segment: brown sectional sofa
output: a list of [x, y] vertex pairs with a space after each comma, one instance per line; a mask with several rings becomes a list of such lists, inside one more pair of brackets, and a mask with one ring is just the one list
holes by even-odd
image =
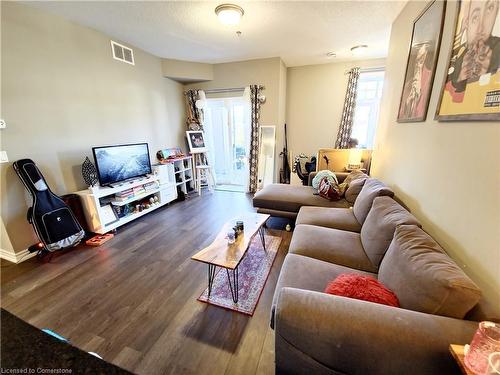
[[[273, 216], [287, 217], [292, 219], [296, 218], [301, 207], [306, 206], [312, 206], [336, 208], [347, 208], [352, 205], [346, 199], [342, 199], [338, 201], [329, 201], [315, 194], [315, 189], [310, 185], [315, 173], [311, 173], [309, 177], [309, 186], [281, 184], [272, 184], [268, 185], [263, 189], [255, 193], [253, 200], [253, 206], [257, 208], [257, 213], [264, 213]], [[340, 183], [347, 177], [348, 173], [335, 173]]]
[[[352, 208], [303, 207], [299, 209], [294, 233], [277, 284], [271, 314], [271, 325], [275, 330], [276, 373], [293, 374], [437, 374], [460, 373], [448, 350], [449, 343], [469, 343], [478, 323], [470, 320], [474, 311], [476, 320], [493, 317], [475, 313], [480, 309], [480, 290], [462, 271], [429, 235], [424, 232], [416, 218], [392, 198], [392, 192], [378, 180], [368, 179]], [[354, 273], [376, 277], [399, 297], [401, 309], [323, 293], [327, 284], [342, 273]]]

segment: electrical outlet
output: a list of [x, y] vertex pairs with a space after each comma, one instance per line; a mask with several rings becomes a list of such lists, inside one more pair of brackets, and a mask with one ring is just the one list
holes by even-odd
[[1, 119], [0, 120], [0, 129], [4, 129], [6, 128], [6, 124], [5, 120]]
[[0, 163], [6, 163], [10, 160], [8, 160], [8, 156], [6, 151], [0, 151]]

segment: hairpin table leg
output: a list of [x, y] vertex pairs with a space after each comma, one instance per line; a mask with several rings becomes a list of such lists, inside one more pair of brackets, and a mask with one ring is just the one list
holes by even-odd
[[232, 298], [235, 303], [237, 303], [239, 295], [238, 294], [239, 287], [238, 282], [238, 268], [235, 268], [232, 272], [232, 282], [229, 270], [230, 269], [226, 269], [228, 280]]
[[265, 251], [268, 251], [266, 250], [265, 237], [265, 229], [262, 227], [260, 227], [259, 230], [259, 232], [262, 244]]
[[213, 283], [215, 276], [216, 266], [211, 264], [208, 264], [208, 297], [210, 297], [212, 289]]

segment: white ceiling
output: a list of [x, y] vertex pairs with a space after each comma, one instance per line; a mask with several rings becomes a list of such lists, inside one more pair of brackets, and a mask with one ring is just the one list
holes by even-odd
[[[29, 2], [33, 6], [46, 10], [102, 32], [160, 57], [201, 62], [215, 63], [281, 56], [287, 66], [293, 66], [384, 57], [387, 55], [391, 24], [407, 1], [340, 1], [308, 2], [240, 1], [234, 2], [244, 8], [245, 13], [240, 24], [232, 27], [222, 25], [214, 12], [215, 7], [225, 1], [216, 2], [209, 1], [197, 2], [180, 1], [170, 2], [76, 1]], [[359, 44], [367, 44], [370, 48], [361, 56], [354, 58], [349, 48]], [[325, 55], [329, 51], [336, 52], [337, 58], [327, 59]], [[239, 37], [235, 34], [238, 30], [243, 34]]]

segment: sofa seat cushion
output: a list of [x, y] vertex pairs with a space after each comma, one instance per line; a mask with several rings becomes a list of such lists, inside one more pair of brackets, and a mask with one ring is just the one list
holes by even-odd
[[355, 216], [359, 223], [363, 224], [372, 206], [373, 201], [375, 197], [382, 196], [388, 196], [392, 197], [394, 194], [392, 190], [385, 185], [380, 181], [374, 178], [368, 178], [365, 182], [360, 192], [355, 201], [353, 208], [353, 212]]
[[361, 226], [353, 214], [352, 209], [346, 208], [329, 208], [305, 206], [300, 209], [296, 221], [296, 225], [302, 224], [306, 224], [330, 228], [355, 232], [360, 232]]
[[330, 201], [314, 194], [316, 191], [310, 186], [304, 186], [284, 184], [269, 184], [254, 195], [253, 202], [254, 207], [278, 211], [298, 212], [302, 206], [338, 207], [349, 207], [349, 203], [344, 199], [336, 201]]
[[413, 225], [401, 225], [396, 229], [394, 237], [384, 258], [381, 263], [378, 279], [397, 295], [402, 308], [433, 314], [462, 319], [480, 300], [481, 292], [474, 282], [469, 278], [430, 236], [417, 226]]
[[374, 198], [372, 207], [365, 221], [361, 230], [361, 241], [366, 254], [374, 265], [379, 266], [393, 238], [397, 226], [402, 225], [415, 225], [420, 226], [420, 224], [414, 216], [392, 198], [385, 196]]
[[346, 267], [303, 256], [294, 254], [288, 254], [284, 260], [276, 286], [272, 306], [272, 312], [274, 311], [274, 307], [280, 291], [284, 287], [289, 287], [319, 292], [323, 292], [329, 281], [344, 273], [355, 273], [366, 276], [371, 276], [376, 277], [376, 274], [356, 270]]
[[336, 229], [327, 228], [305, 224], [296, 225], [294, 232], [289, 248], [289, 253], [301, 255], [352, 268], [369, 272], [377, 272], [377, 268], [370, 261], [363, 249], [360, 238], [360, 234]]

